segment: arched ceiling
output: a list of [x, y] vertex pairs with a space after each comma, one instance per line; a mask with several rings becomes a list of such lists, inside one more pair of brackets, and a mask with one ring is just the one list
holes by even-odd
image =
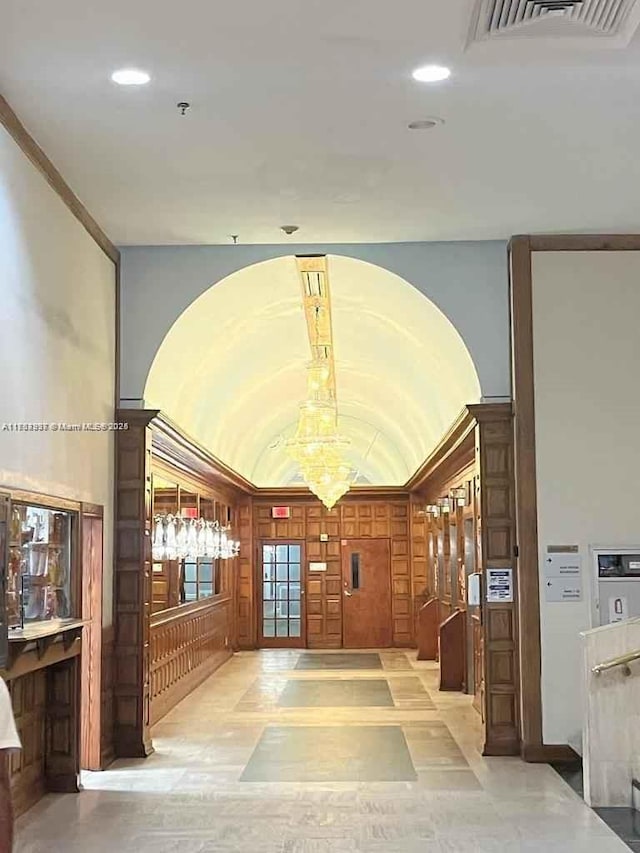
[[[145, 404], [161, 409], [214, 454], [259, 487], [285, 485], [294, 482], [297, 472], [283, 445], [295, 429], [299, 404], [306, 394], [305, 367], [310, 358], [300, 286], [295, 259], [291, 256], [267, 261], [242, 269], [212, 286], [179, 317], [160, 346], [147, 379]], [[332, 255], [327, 259], [331, 292], [340, 432], [351, 440], [347, 458], [363, 480], [378, 485], [402, 485], [428, 456], [465, 403], [479, 401], [480, 386], [472, 360], [457, 330], [437, 307], [409, 283], [382, 268], [351, 258]]]

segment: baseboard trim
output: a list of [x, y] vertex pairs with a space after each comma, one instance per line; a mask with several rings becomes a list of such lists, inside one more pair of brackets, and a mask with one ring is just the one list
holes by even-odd
[[522, 745], [521, 755], [524, 761], [531, 763], [573, 763], [580, 760], [580, 757], [576, 751], [567, 744], [542, 744], [538, 745]]
[[494, 743], [487, 742], [484, 747], [482, 754], [485, 757], [494, 757], [517, 756], [521, 754], [520, 748], [517, 742], [512, 742], [507, 741]]

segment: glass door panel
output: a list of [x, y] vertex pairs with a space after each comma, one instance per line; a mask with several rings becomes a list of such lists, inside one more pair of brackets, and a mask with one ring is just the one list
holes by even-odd
[[261, 631], [263, 639], [269, 641], [268, 645], [303, 645], [302, 632], [302, 595], [301, 580], [302, 546], [294, 543], [262, 544], [261, 621]]

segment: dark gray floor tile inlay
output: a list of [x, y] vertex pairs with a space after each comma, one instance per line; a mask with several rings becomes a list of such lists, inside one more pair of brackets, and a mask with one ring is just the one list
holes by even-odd
[[358, 670], [365, 669], [383, 669], [379, 653], [352, 653], [318, 654], [302, 652], [296, 665], [296, 670], [329, 670], [354, 669]]
[[640, 813], [633, 808], [623, 807], [597, 807], [594, 810], [609, 827], [633, 850], [640, 850]]
[[361, 679], [353, 679], [291, 680], [287, 682], [278, 702], [279, 707], [302, 708], [343, 707], [394, 707], [394, 702], [387, 681], [383, 679]]
[[401, 727], [397, 726], [269, 726], [265, 730], [239, 781], [250, 782], [414, 781], [417, 777]]

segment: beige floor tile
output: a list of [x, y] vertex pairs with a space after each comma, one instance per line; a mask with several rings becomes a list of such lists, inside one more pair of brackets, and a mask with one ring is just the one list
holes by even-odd
[[[298, 651], [239, 653], [154, 727], [155, 753], [146, 760], [120, 761], [103, 773], [84, 775], [85, 790], [79, 795], [48, 796], [20, 820], [16, 853], [257, 853], [519, 853], [622, 853], [626, 848], [548, 766], [523, 764], [519, 759], [481, 757], [481, 724], [468, 696], [438, 693], [438, 669], [434, 662], [418, 662], [411, 650], [380, 651], [381, 670], [296, 670]], [[377, 727], [392, 726], [402, 730], [417, 777], [414, 781], [336, 781], [330, 777], [320, 782], [242, 782], [241, 777], [267, 726]], [[394, 707], [280, 708], [277, 703], [287, 681], [329, 679], [387, 679]]]

